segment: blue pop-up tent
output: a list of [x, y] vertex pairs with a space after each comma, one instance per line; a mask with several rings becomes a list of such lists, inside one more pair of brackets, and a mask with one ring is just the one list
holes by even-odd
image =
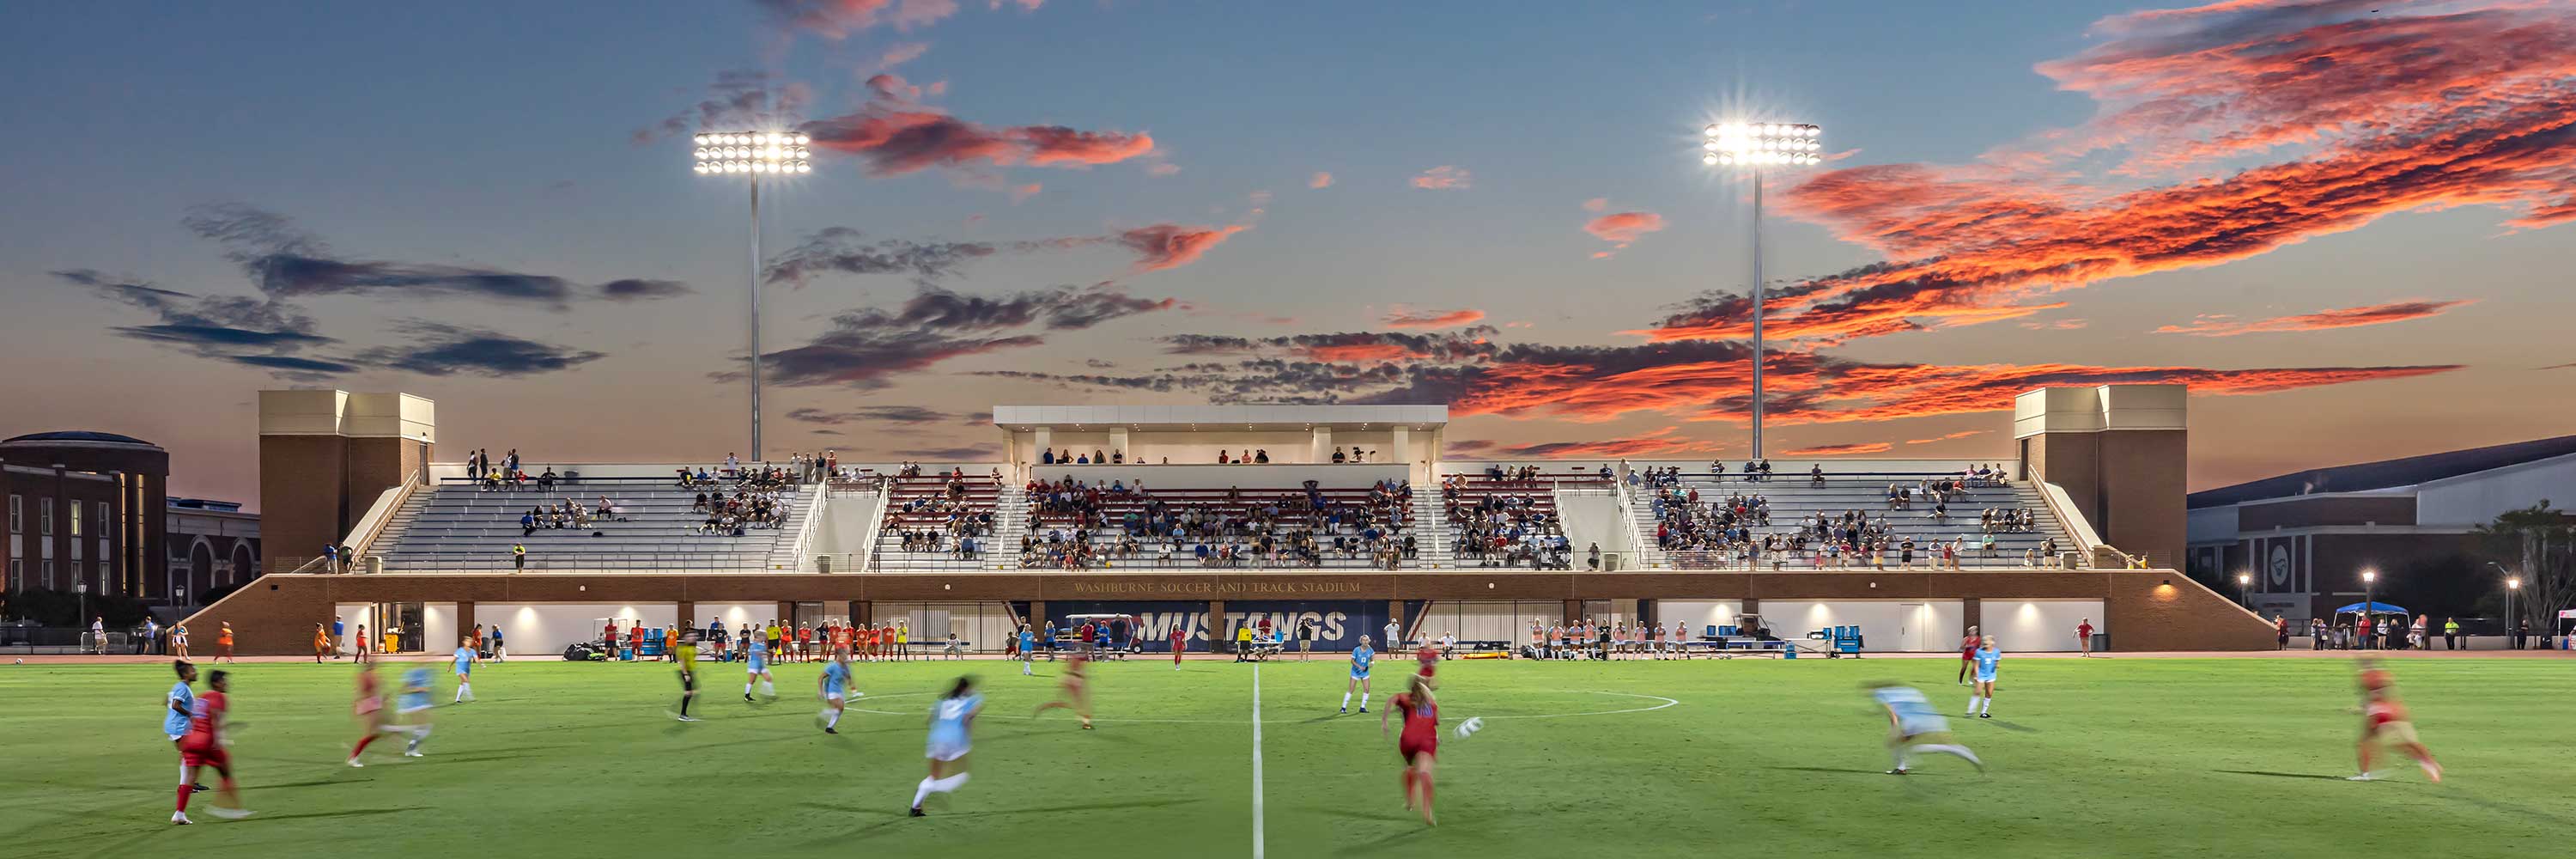
[[2337, 614], [2352, 613], [2358, 614], [2366, 609], [2373, 614], [2390, 614], [2407, 615], [2407, 611], [2401, 607], [2386, 603], [2377, 602], [2357, 603], [2346, 605], [2335, 610]]

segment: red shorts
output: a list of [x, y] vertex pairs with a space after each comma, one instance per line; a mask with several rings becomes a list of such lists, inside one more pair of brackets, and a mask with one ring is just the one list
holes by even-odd
[[1419, 754], [1430, 755], [1436, 758], [1437, 740], [1422, 740], [1404, 739], [1399, 741], [1399, 752], [1402, 760], [1409, 763]]
[[220, 746], [200, 749], [181, 749], [183, 765], [195, 767], [211, 766], [221, 769], [228, 769], [229, 765], [228, 751]]

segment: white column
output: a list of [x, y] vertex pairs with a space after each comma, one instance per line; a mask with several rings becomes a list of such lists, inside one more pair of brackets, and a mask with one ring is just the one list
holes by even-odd
[[1042, 460], [1041, 452], [1052, 450], [1051, 427], [1032, 427], [1031, 436], [1034, 449], [1028, 461], [1032, 466], [1039, 464]]
[[1112, 427], [1109, 431], [1110, 447], [1113, 452], [1119, 454], [1124, 454], [1124, 462], [1135, 462], [1135, 455], [1129, 448], [1129, 429], [1122, 427]]
[[1314, 427], [1309, 462], [1329, 463], [1336, 448], [1333, 441], [1331, 429], [1327, 426]]
[[1411, 465], [1413, 461], [1410, 446], [1410, 427], [1394, 426], [1391, 430], [1391, 461]]

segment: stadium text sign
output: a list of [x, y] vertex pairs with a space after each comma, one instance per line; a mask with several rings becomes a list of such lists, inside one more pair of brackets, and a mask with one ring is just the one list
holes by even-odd
[[1074, 582], [1067, 586], [1072, 593], [1088, 596], [1121, 597], [1191, 597], [1223, 599], [1269, 597], [1355, 596], [1364, 592], [1362, 581], [1355, 579], [1305, 579], [1290, 581], [1258, 581], [1252, 580], [1183, 578], [1171, 580], [1138, 580]]

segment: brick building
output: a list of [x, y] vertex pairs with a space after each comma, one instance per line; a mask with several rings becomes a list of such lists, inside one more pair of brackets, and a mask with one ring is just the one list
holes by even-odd
[[163, 546], [167, 522], [160, 514], [166, 505], [167, 451], [146, 441], [112, 433], [74, 431], [28, 434], [0, 441], [0, 494], [6, 495], [8, 514], [7, 569], [1, 584], [9, 589], [70, 590], [83, 583], [94, 593], [168, 599], [169, 577]]

